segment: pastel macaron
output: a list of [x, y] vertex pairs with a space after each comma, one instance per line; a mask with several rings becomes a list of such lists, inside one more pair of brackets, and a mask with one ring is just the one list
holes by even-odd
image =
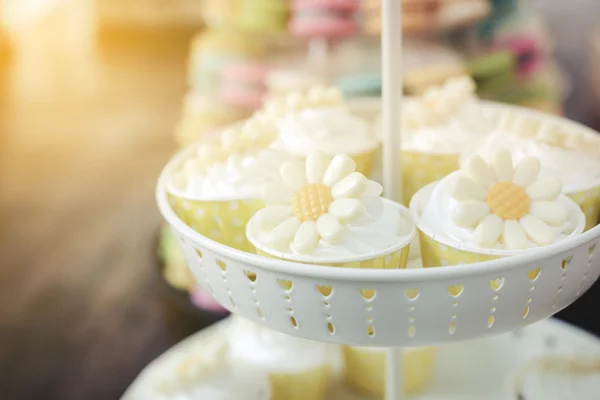
[[293, 35], [301, 37], [318, 37], [333, 38], [351, 36], [356, 32], [357, 26], [355, 15], [359, 8], [358, 1], [354, 0], [294, 0], [292, 3], [292, 18], [290, 24], [290, 30]]
[[236, 62], [226, 66], [221, 72], [220, 77], [221, 83], [219, 93], [220, 100], [229, 105], [249, 110], [254, 110], [260, 107], [262, 104], [267, 92], [265, 82], [269, 69], [265, 64], [257, 61]]
[[502, 39], [498, 41], [496, 48], [513, 52], [517, 60], [517, 72], [521, 78], [526, 78], [530, 77], [540, 69], [543, 65], [543, 50], [541, 44], [537, 38], [529, 36], [515, 36]]

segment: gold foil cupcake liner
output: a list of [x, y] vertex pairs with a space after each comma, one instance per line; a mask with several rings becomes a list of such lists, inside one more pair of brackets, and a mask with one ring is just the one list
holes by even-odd
[[264, 201], [257, 199], [218, 201], [189, 200], [169, 194], [169, 201], [173, 210], [184, 223], [201, 234], [224, 245], [247, 252], [253, 252], [254, 246], [246, 239], [246, 225], [252, 216], [260, 209], [264, 207]]

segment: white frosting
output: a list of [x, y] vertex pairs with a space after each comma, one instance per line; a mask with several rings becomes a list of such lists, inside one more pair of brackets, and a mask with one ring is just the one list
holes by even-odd
[[169, 188], [170, 192], [181, 197], [200, 200], [221, 199], [246, 199], [257, 198], [261, 197], [261, 191], [265, 184], [280, 181], [279, 167], [290, 158], [286, 153], [271, 149], [263, 149], [229, 156], [225, 161], [216, 163], [208, 167], [203, 171], [179, 171], [173, 179]]
[[353, 115], [345, 106], [330, 107], [307, 108], [295, 113], [289, 113], [278, 119], [276, 123], [280, 137], [274, 146], [300, 156], [305, 156], [312, 151], [322, 151], [330, 155], [341, 153], [352, 155], [367, 152], [376, 148], [379, 144], [379, 139], [369, 123]]
[[380, 198], [370, 197], [363, 199], [365, 211], [361, 219], [346, 225], [344, 234], [341, 240], [335, 244], [329, 244], [323, 240], [320, 240], [315, 250], [309, 255], [304, 256], [293, 253], [291, 249], [285, 252], [276, 251], [263, 244], [267, 242], [266, 234], [259, 230], [257, 221], [254, 217], [247, 226], [247, 235], [250, 241], [258, 248], [277, 257], [302, 262], [344, 262], [343, 260], [365, 259], [387, 252], [399, 250], [411, 241], [415, 234], [413, 221], [408, 213], [401, 213], [396, 205], [384, 201]]
[[486, 136], [484, 140], [478, 145], [474, 151], [468, 150], [461, 155], [463, 160], [473, 152], [487, 159], [501, 148], [509, 149], [516, 163], [527, 156], [533, 156], [539, 159], [541, 163], [540, 177], [553, 177], [560, 180], [563, 184], [564, 193], [573, 193], [587, 189], [591, 187], [600, 185], [600, 158], [578, 151], [550, 145], [539, 141], [532, 137], [528, 137], [498, 129]]
[[431, 87], [420, 97], [405, 100], [403, 109], [400, 115], [403, 135], [402, 148], [406, 150], [434, 153], [441, 153], [458, 154], [468, 144], [477, 139], [489, 129], [490, 121], [485, 118], [477, 98], [474, 93], [475, 85], [471, 78], [464, 76], [448, 80], [443, 85]]
[[475, 140], [480, 140], [485, 132], [487, 124], [481, 115], [477, 101], [470, 101], [462, 107], [458, 113], [439, 124], [428, 126], [423, 126], [413, 130], [409, 129], [405, 129], [403, 133], [402, 144], [402, 150], [415, 151], [429, 153], [439, 153], [458, 154], [463, 150], [465, 145], [471, 144]]
[[191, 400], [200, 399], [223, 400], [268, 400], [270, 395], [270, 389], [268, 377], [265, 373], [250, 369], [232, 368], [224, 364], [222, 360], [211, 360], [208, 364], [205, 360], [197, 359], [182, 360], [189, 365], [174, 371], [170, 375], [164, 376], [162, 381], [158, 382], [157, 388], [152, 393], [148, 393], [144, 398], [158, 400]]
[[[452, 197], [451, 193], [456, 181], [460, 175], [458, 171], [443, 179], [435, 186], [418, 222], [418, 228], [429, 236], [434, 236], [435, 240], [456, 248], [490, 254], [503, 255], [515, 254], [525, 250], [509, 250], [501, 247], [493, 248], [480, 248], [472, 244], [474, 229], [457, 226], [452, 219], [452, 215], [459, 202]], [[577, 205], [564, 195], [560, 195], [556, 201], [567, 209], [567, 221], [562, 225], [549, 228], [555, 230], [555, 243], [567, 237], [580, 234], [583, 230], [585, 223], [585, 217]]]
[[298, 338], [249, 324], [245, 324], [237, 331], [232, 333], [229, 339], [229, 360], [232, 365], [243, 366], [253, 370], [259, 370], [269, 373], [283, 373], [298, 372], [329, 365], [329, 348], [326, 344]]

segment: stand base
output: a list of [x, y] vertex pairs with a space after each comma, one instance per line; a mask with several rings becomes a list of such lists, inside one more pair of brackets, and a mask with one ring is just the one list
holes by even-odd
[[[534, 324], [516, 332], [495, 337], [440, 346], [434, 375], [426, 390], [420, 394], [406, 397], [410, 400], [500, 400], [515, 399], [515, 389], [508, 382], [513, 381], [509, 378], [524, 364], [540, 356], [589, 356], [593, 354], [600, 355], [600, 340], [576, 328], [557, 320], [549, 320]], [[218, 344], [234, 321], [231, 317], [192, 336], [173, 347], [150, 364], [133, 383], [124, 396], [124, 400], [141, 399], [163, 377], [174, 368], [173, 362], [175, 353], [190, 356], [204, 352], [212, 344]], [[328, 400], [367, 400], [350, 391], [340, 382], [335, 382]], [[576, 394], [562, 393], [567, 398], [585, 399]], [[539, 400], [536, 396], [527, 400]]]

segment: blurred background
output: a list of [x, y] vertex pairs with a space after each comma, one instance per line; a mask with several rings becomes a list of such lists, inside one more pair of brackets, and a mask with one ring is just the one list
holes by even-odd
[[[0, 338], [0, 391], [3, 399], [117, 399], [146, 364], [181, 339], [223, 317], [225, 313], [194, 287], [155, 206], [153, 191], [160, 169], [179, 146], [186, 145], [247, 114], [260, 105], [260, 96], [226, 96], [220, 86], [220, 70], [227, 63], [261, 66], [260, 91], [278, 91], [283, 84], [305, 85], [315, 81], [335, 83], [350, 97], [376, 97], [380, 92], [377, 8], [363, 7], [360, 33], [327, 41], [302, 39], [288, 33], [289, 14], [284, 1], [252, 0], [236, 10], [229, 0], [4, 0], [0, 2]], [[533, 107], [572, 118], [599, 130], [600, 126], [600, 31], [594, 31], [600, 12], [598, 0], [405, 0], [405, 92], [415, 93], [450, 76], [467, 73], [475, 77], [480, 97]], [[597, 287], [559, 316], [600, 336], [600, 328], [594, 306], [600, 299]]]

